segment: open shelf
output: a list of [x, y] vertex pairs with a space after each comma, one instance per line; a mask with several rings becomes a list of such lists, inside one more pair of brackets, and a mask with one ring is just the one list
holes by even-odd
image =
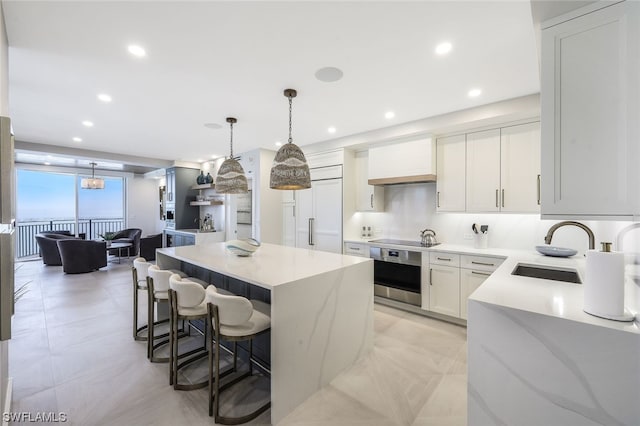
[[221, 200], [206, 200], [204, 201], [191, 201], [190, 204], [192, 206], [204, 206], [219, 205], [223, 205], [223, 201]]
[[215, 189], [215, 184], [213, 183], [207, 183], [205, 184], [196, 184], [191, 186], [191, 189], [196, 190], [211, 189]]

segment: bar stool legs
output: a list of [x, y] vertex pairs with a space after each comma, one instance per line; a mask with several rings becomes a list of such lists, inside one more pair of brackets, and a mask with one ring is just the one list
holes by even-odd
[[[177, 294], [175, 290], [169, 289], [168, 293], [171, 312], [170, 315], [170, 333], [169, 338], [170, 342], [169, 371], [169, 383], [173, 386], [175, 390], [193, 390], [203, 388], [208, 385], [208, 380], [190, 384], [179, 383], [178, 378], [178, 371], [184, 367], [208, 355], [206, 344], [208, 337], [208, 331], [206, 326], [204, 332], [204, 339], [203, 346], [183, 353], [179, 353], [179, 335], [178, 324], [179, 320], [187, 321], [186, 327], [189, 329], [193, 326], [188, 321], [198, 319], [206, 319], [206, 315], [180, 315], [178, 311]], [[180, 362], [181, 358], [185, 360]]]
[[132, 268], [133, 290], [133, 337], [135, 341], [146, 341], [148, 336], [142, 336], [139, 334], [148, 328], [147, 324], [138, 328], [138, 302], [139, 298], [138, 293], [141, 290], [146, 290], [146, 287], [143, 283], [146, 281], [139, 281], [138, 269], [136, 268], [136, 262]]
[[[222, 334], [220, 331], [220, 319], [218, 306], [210, 303], [208, 305], [208, 316], [207, 327], [210, 331], [211, 337], [208, 342], [209, 350], [209, 416], [213, 416], [216, 424], [235, 425], [245, 423], [254, 419], [269, 409], [271, 406], [270, 400], [252, 412], [239, 417], [229, 417], [220, 415], [220, 401], [222, 392], [246, 378], [251, 376], [253, 372], [253, 351], [252, 344], [253, 338], [269, 330], [269, 328], [256, 329], [254, 334], [250, 332], [246, 335], [235, 336]], [[237, 371], [237, 341], [249, 340], [249, 370], [231, 380], [223, 385], [220, 384], [220, 379], [230, 373]], [[229, 341], [233, 341], [234, 345], [233, 358], [233, 366], [222, 373], [220, 370], [220, 338]]]

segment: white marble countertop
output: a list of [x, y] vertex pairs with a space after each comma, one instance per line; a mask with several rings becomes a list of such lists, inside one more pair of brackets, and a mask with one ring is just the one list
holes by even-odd
[[218, 233], [222, 231], [199, 231], [198, 229], [194, 228], [192, 229], [166, 229], [166, 231], [175, 233], [179, 233], [192, 235], [201, 234], [209, 234]]
[[[344, 240], [348, 242], [425, 252], [432, 251], [444, 251], [454, 253], [500, 257], [505, 259], [501, 266], [470, 296], [469, 300], [482, 302], [598, 326], [640, 334], [640, 319], [636, 318], [635, 322], [619, 322], [596, 317], [583, 312], [583, 285], [536, 278], [510, 275], [518, 263], [576, 269], [583, 283], [586, 263], [584, 257], [557, 258], [542, 255], [533, 250], [517, 250], [493, 248], [479, 249], [461, 245], [443, 244], [431, 247], [420, 247], [374, 243], [363, 239]], [[631, 275], [638, 276], [638, 265], [627, 265], [627, 293], [632, 290]]]
[[228, 252], [225, 247], [225, 242], [199, 245], [172, 247], [158, 249], [158, 253], [180, 260], [268, 289], [300, 280], [360, 263], [373, 261], [366, 258], [264, 243], [251, 257], [240, 257]]

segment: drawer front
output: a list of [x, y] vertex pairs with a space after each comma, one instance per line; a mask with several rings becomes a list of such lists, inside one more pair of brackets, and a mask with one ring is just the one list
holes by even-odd
[[504, 259], [494, 257], [480, 256], [465, 255], [461, 255], [461, 268], [492, 272], [500, 266]]
[[460, 263], [460, 254], [455, 254], [443, 252], [430, 252], [430, 265], [442, 265], [455, 267], [459, 267]]
[[345, 254], [364, 257], [369, 257], [369, 253], [368, 246], [365, 244], [351, 243], [345, 243]]

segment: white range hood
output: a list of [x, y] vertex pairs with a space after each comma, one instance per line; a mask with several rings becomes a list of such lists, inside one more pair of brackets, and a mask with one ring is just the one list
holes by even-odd
[[368, 184], [377, 186], [416, 183], [431, 183], [436, 181], [435, 166], [435, 145], [430, 137], [422, 139], [369, 148], [368, 175]]

